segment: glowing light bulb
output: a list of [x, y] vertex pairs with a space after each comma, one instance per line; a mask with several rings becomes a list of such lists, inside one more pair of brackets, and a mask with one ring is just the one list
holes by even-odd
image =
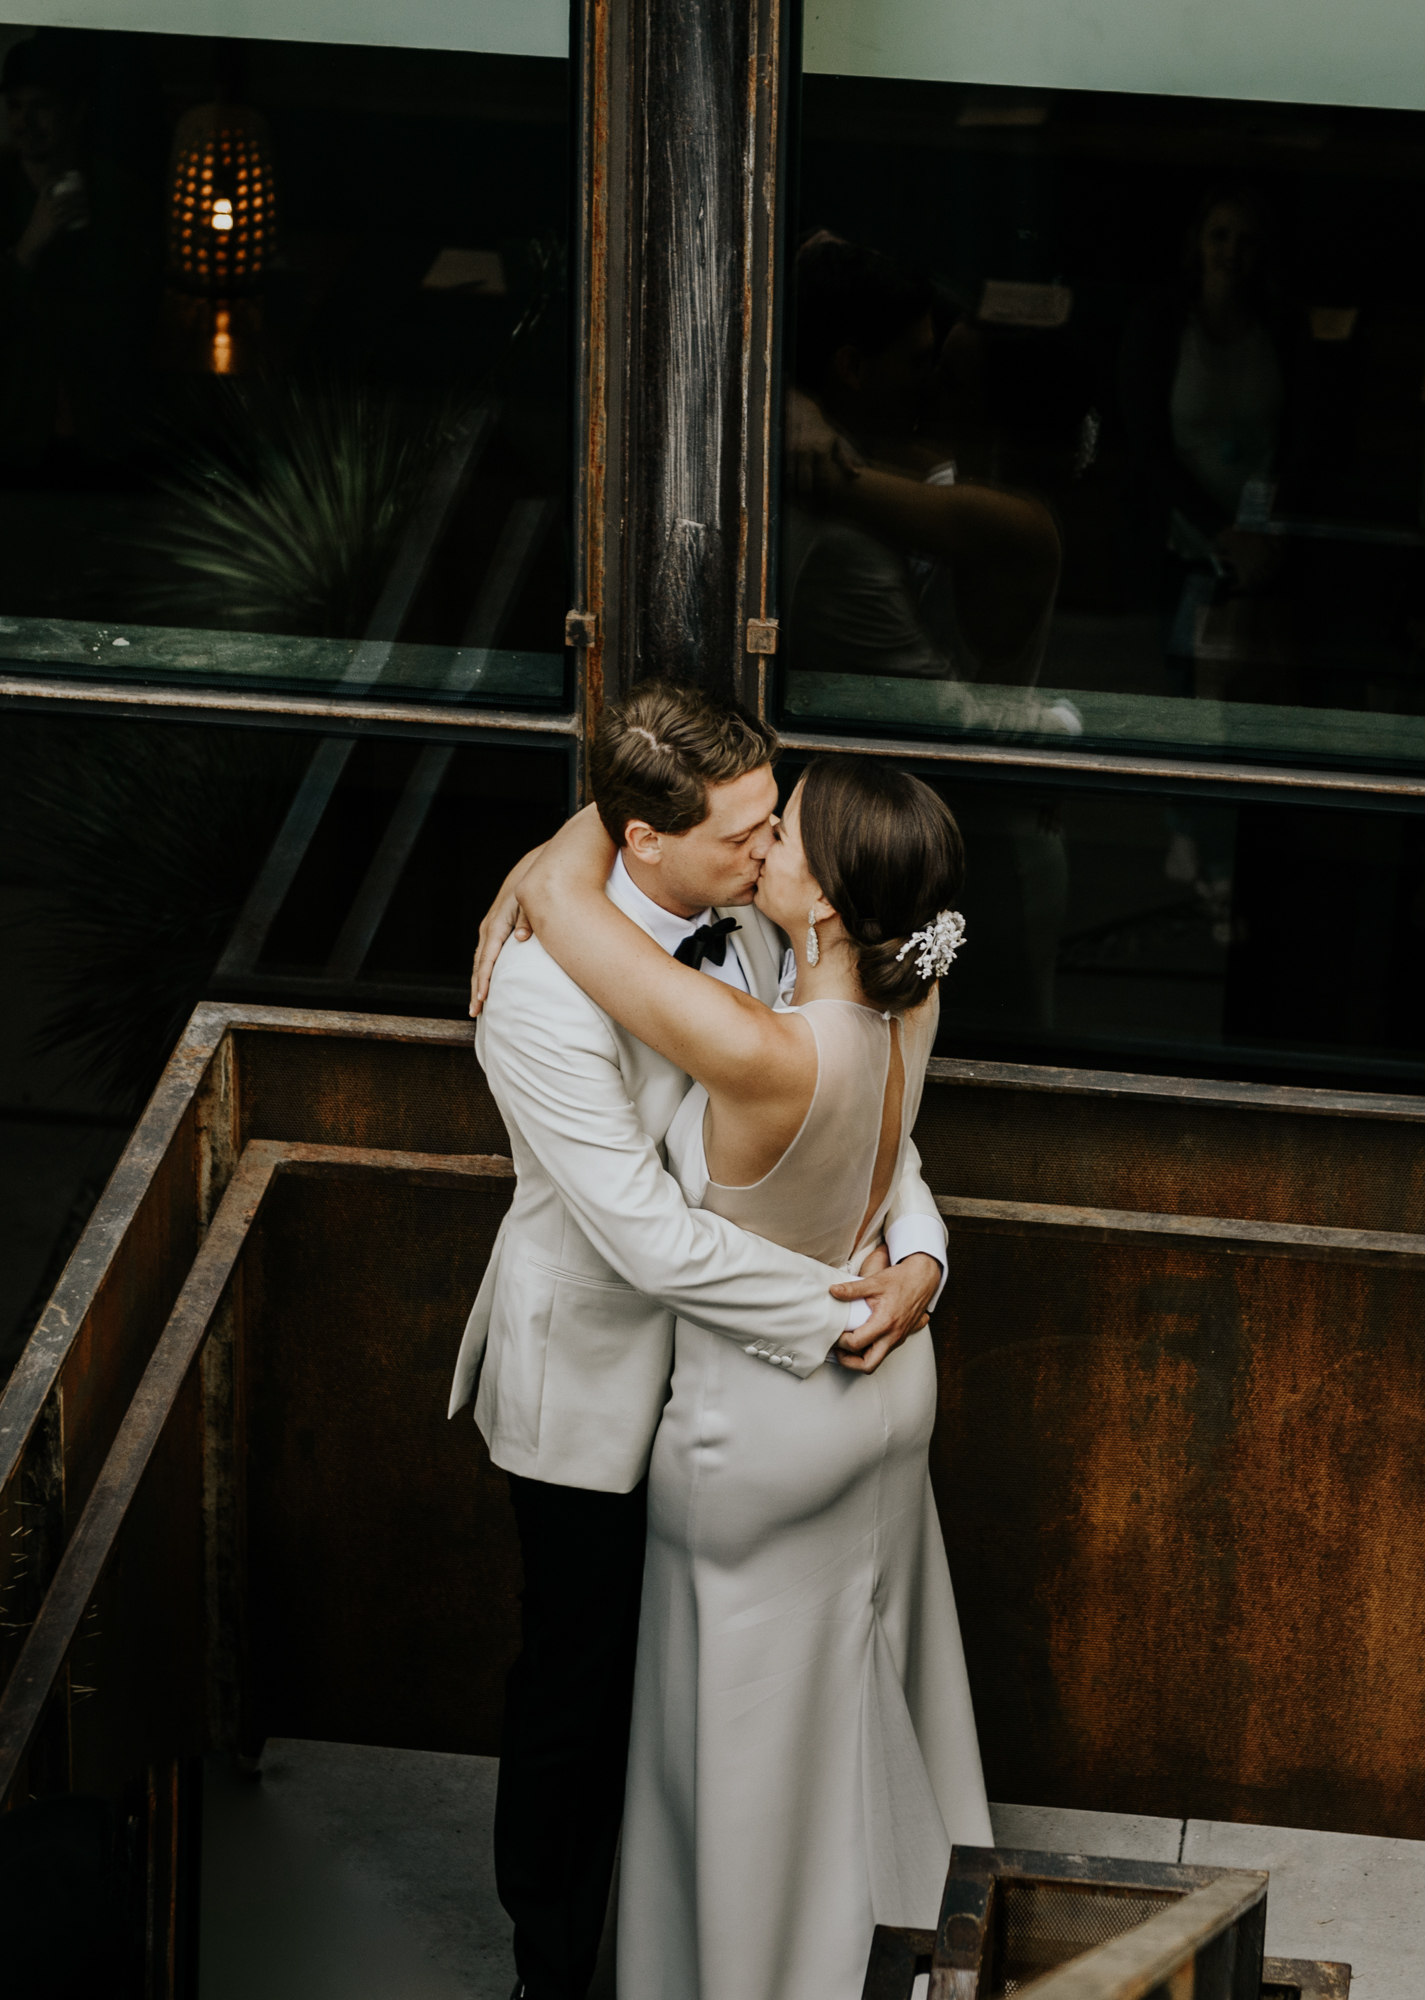
[[214, 201], [211, 221], [214, 229], [220, 231], [230, 231], [234, 225], [232, 202], [227, 198], [219, 198]]
[[232, 372], [233, 350], [229, 310], [219, 307], [214, 312], [214, 330], [212, 339], [210, 359], [211, 371], [217, 374], [226, 374]]

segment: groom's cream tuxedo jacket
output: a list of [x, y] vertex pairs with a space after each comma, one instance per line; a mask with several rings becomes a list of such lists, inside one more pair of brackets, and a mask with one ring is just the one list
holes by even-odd
[[[533, 940], [507, 944], [495, 968], [488, 1002], [477, 1023], [476, 1050], [510, 1135], [518, 1184], [465, 1330], [449, 1406], [453, 1416], [479, 1387], [474, 1417], [498, 1467], [545, 1482], [615, 1492], [630, 1491], [644, 1474], [669, 1385], [676, 1315], [729, 1338], [768, 1363], [805, 1377], [821, 1365], [847, 1324], [847, 1307], [827, 1293], [836, 1275], [827, 1267], [688, 1206], [663, 1164], [662, 1139], [690, 1083], [686, 1074], [610, 1020]], [[770, 1003], [776, 996], [781, 957], [780, 934], [750, 906], [727, 911], [742, 928], [732, 937], [750, 991]], [[913, 1149], [890, 1213], [939, 1219]], [[609, 892], [636, 922], [641, 918], [615, 874]]]

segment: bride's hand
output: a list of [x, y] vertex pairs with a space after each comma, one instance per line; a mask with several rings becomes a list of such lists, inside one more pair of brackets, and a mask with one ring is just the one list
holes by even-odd
[[534, 933], [519, 899], [518, 886], [549, 843], [545, 842], [526, 853], [510, 871], [479, 927], [477, 950], [473, 964], [469, 1013], [472, 1018], [478, 1016], [488, 995], [492, 972], [502, 949], [512, 934], [518, 943], [525, 941]]
[[469, 1013], [472, 1018], [479, 1016], [488, 995], [491, 976], [501, 951], [512, 934], [518, 943], [525, 941], [533, 934], [516, 891], [511, 885], [540, 850], [536, 849], [520, 863], [507, 880], [479, 926], [477, 950], [473, 964]]
[[521, 943], [534, 933], [521, 891], [532, 877], [536, 893], [541, 879], [547, 879], [551, 870], [557, 877], [567, 870], [597, 877], [600, 887], [607, 878], [615, 850], [597, 815], [597, 809], [591, 805], [573, 816], [551, 839], [528, 853], [511, 870], [482, 923], [472, 972], [470, 1017], [478, 1016], [487, 1000], [492, 972], [502, 950], [511, 936]]
[[580, 898], [602, 895], [617, 851], [599, 817], [596, 806], [591, 804], [568, 820], [540, 851], [520, 881], [520, 899], [528, 922], [538, 928], [541, 923], [551, 927], [557, 920], [574, 915]]

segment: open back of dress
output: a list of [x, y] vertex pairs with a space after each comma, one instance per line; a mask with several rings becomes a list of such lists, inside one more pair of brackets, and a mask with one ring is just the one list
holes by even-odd
[[[686, 1097], [667, 1134], [669, 1164], [689, 1200], [749, 1231], [836, 1267], [852, 1262], [879, 1237], [920, 1104], [925, 1067], [936, 1029], [938, 1004], [935, 999], [911, 1015], [894, 1016], [838, 999], [812, 1001], [794, 1010], [814, 1034], [818, 1057], [817, 1081], [803, 1125], [774, 1167], [756, 1183], [735, 1188], [709, 1180], [702, 1135], [707, 1099], [700, 1087]], [[899, 1032], [904, 1079], [898, 1144], [884, 1193], [869, 1214], [891, 1058], [893, 1032]]]

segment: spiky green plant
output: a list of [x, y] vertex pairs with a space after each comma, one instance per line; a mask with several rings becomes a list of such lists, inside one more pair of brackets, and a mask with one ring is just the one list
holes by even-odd
[[170, 581], [149, 586], [145, 595], [150, 612], [189, 620], [331, 637], [357, 637], [364, 631], [434, 457], [449, 434], [453, 411], [418, 411], [360, 385], [261, 381], [217, 384], [216, 408], [203, 432], [172, 439], [156, 483], [173, 504], [160, 532], [142, 544], [181, 573]]
[[157, 443], [156, 485], [174, 504], [160, 532], [137, 543], [181, 574], [141, 591], [140, 614], [315, 636], [359, 637], [366, 627], [434, 458], [465, 411], [502, 393], [513, 366], [567, 283], [565, 246], [553, 235], [524, 246], [530, 295], [488, 372], [477, 386], [422, 406], [354, 381], [238, 377], [204, 385], [217, 394], [199, 424], [177, 423]]
[[19, 918], [52, 999], [39, 1048], [68, 1052], [76, 1072], [131, 1113], [141, 1107], [208, 980], [310, 755], [311, 739], [273, 731], [13, 715], [7, 719], [0, 750], [8, 873], [28, 890]]

